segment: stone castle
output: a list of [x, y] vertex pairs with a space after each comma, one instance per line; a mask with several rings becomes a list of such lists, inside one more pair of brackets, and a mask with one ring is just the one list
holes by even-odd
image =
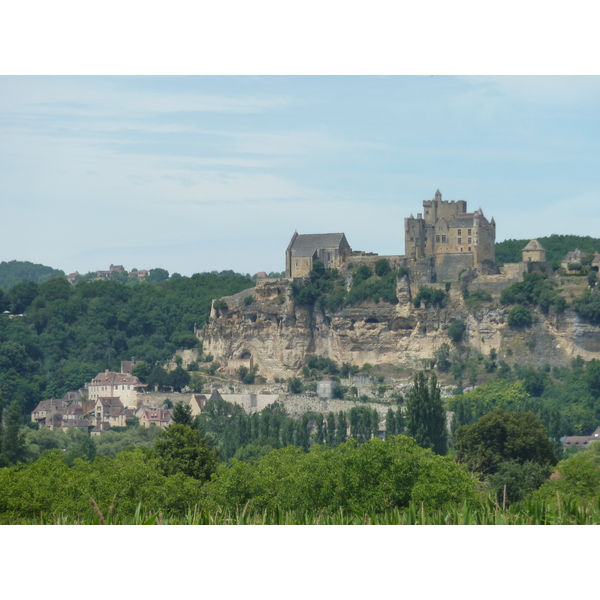
[[467, 212], [467, 202], [463, 200], [453, 201], [442, 200], [442, 195], [438, 188], [433, 199], [423, 201], [423, 212], [405, 219], [405, 255], [385, 256], [359, 251], [353, 251], [343, 233], [301, 235], [295, 232], [286, 251], [286, 278], [306, 277], [309, 273], [315, 260], [320, 260], [329, 268], [339, 268], [346, 262], [369, 264], [385, 257], [394, 265], [411, 264], [426, 258], [432, 263], [431, 268], [435, 281], [456, 281], [462, 272], [470, 268], [476, 268], [485, 273], [495, 273], [495, 251], [496, 225], [494, 219], [488, 222], [481, 209], [471, 213]]

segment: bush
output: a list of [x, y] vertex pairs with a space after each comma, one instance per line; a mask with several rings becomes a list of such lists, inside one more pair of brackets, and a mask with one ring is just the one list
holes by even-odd
[[444, 291], [426, 286], [420, 286], [418, 295], [413, 300], [413, 304], [418, 308], [422, 302], [426, 308], [430, 306], [436, 306], [442, 308], [445, 304], [448, 296]]
[[228, 306], [226, 302], [221, 299], [219, 299], [214, 301], [213, 306], [215, 310], [222, 311], [227, 311], [229, 307]]
[[465, 323], [461, 320], [453, 319], [449, 327], [448, 331], [448, 335], [452, 341], [456, 344], [461, 342], [466, 331], [466, 327]]
[[288, 379], [289, 391], [292, 394], [298, 394], [302, 393], [303, 389], [303, 385], [301, 379], [297, 377], [293, 377], [293, 378]]
[[518, 305], [508, 311], [507, 320], [509, 326], [517, 328], [530, 327], [533, 321], [533, 319], [530, 310], [526, 307], [522, 305]]
[[385, 259], [381, 259], [376, 263], [375, 267], [375, 271], [376, 275], [382, 277], [386, 275], [391, 272], [391, 268], [388, 261]]
[[249, 306], [255, 302], [255, 297], [251, 295], [250, 296], [246, 296], [244, 299], [244, 304], [245, 306]]

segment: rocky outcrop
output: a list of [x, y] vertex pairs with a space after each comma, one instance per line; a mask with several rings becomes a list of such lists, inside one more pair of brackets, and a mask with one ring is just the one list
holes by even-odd
[[228, 363], [251, 357], [265, 378], [289, 377], [299, 373], [309, 355], [313, 354], [356, 365], [389, 363], [408, 368], [422, 368], [424, 359], [431, 359], [442, 344], [450, 342], [447, 331], [453, 319], [461, 319], [466, 325], [465, 341], [473, 350], [487, 354], [494, 347], [500, 358], [509, 362], [558, 365], [566, 364], [578, 354], [586, 360], [600, 357], [600, 328], [582, 322], [574, 312], [569, 310], [563, 315], [537, 315], [535, 325], [525, 330], [513, 330], [506, 324], [506, 308], [495, 304], [476, 310], [468, 310], [458, 289], [450, 290], [450, 301], [445, 308], [415, 308], [412, 303], [412, 293], [407, 278], [402, 278], [397, 285], [398, 305], [381, 302], [343, 308], [332, 313], [313, 307], [297, 306], [292, 299], [291, 280], [266, 280], [257, 287], [223, 299], [228, 308], [212, 309], [209, 321], [203, 330], [197, 333], [203, 342], [204, 353], [210, 353], [227, 370]]

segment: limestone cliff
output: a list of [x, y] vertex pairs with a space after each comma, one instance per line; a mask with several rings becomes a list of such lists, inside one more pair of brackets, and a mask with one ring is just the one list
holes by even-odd
[[232, 371], [247, 360], [259, 365], [259, 373], [267, 378], [289, 377], [298, 373], [305, 363], [307, 355], [314, 354], [357, 365], [387, 363], [409, 368], [422, 368], [423, 359], [430, 359], [443, 343], [450, 343], [447, 332], [452, 319], [460, 319], [466, 323], [465, 345], [485, 354], [495, 347], [500, 358], [509, 362], [558, 365], [566, 364], [578, 354], [586, 360], [600, 357], [600, 328], [583, 322], [569, 309], [562, 315], [536, 315], [535, 323], [526, 330], [513, 330], [506, 324], [506, 309], [497, 302], [475, 310], [468, 310], [458, 289], [450, 290], [450, 301], [445, 308], [414, 308], [409, 283], [404, 277], [397, 284], [398, 304], [370, 303], [344, 308], [332, 313], [315, 308], [294, 305], [290, 280], [265, 280], [253, 289], [223, 299], [229, 308], [213, 308], [208, 324], [198, 334], [203, 342], [205, 352], [213, 355], [226, 371]]

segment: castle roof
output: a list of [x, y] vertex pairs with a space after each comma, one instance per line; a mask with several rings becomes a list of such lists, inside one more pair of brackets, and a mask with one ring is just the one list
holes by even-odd
[[490, 224], [485, 217], [480, 209], [474, 213], [466, 213], [458, 214], [451, 218], [448, 223], [449, 227], [458, 228], [473, 227], [476, 218], [479, 219], [479, 224], [483, 226], [490, 226]]
[[537, 239], [532, 239], [523, 249], [523, 251], [530, 251], [537, 250], [535, 251], [543, 250], [545, 250], [544, 249]]
[[105, 385], [128, 384], [134, 385], [134, 387], [146, 387], [146, 385], [141, 383], [137, 377], [124, 373], [119, 373], [108, 371], [103, 372], [105, 373], [99, 373], [92, 381], [92, 385]]
[[346, 238], [344, 233], [329, 233], [325, 234], [295, 234], [289, 248], [294, 256], [312, 256], [317, 249], [331, 248], [339, 249], [343, 244], [348, 245]]

